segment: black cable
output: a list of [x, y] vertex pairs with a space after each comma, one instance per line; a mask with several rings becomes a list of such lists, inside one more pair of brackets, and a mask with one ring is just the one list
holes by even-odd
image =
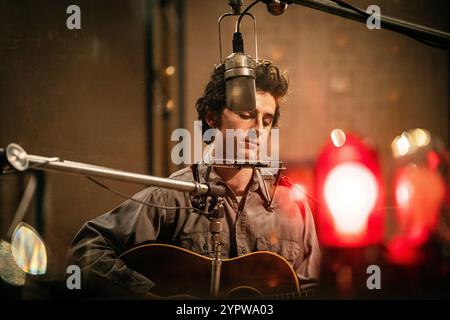
[[208, 217], [208, 214], [205, 213], [199, 209], [194, 207], [172, 207], [162, 206], [142, 201], [131, 197], [107, 186], [95, 179], [89, 176], [87, 176], [87, 178], [99, 186], [117, 195], [126, 199], [134, 201], [147, 206], [162, 209], [171, 210], [184, 209], [197, 211], [200, 214]]
[[240, 31], [240, 24], [243, 17], [251, 8], [259, 2], [262, 0], [256, 0], [248, 6], [240, 15], [237, 22], [236, 31], [237, 32], [239, 33]]
[[340, 0], [329, 0], [335, 3], [344, 8], [345, 8], [349, 9], [366, 17], [370, 16], [370, 14], [361, 9], [350, 4], [344, 1]]
[[420, 38], [411, 34], [409, 34], [405, 32], [403, 32], [404, 35], [424, 44], [441, 49], [444, 49], [449, 50], [448, 45], [445, 45], [431, 41], [432, 40], [422, 39]]

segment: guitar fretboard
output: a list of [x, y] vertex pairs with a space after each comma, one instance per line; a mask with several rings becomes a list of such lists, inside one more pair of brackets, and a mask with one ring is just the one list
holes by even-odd
[[310, 298], [314, 297], [316, 292], [314, 288], [311, 289], [301, 290], [302, 291], [283, 293], [270, 295], [269, 297], [272, 299], [287, 300], [291, 300], [305, 298]]

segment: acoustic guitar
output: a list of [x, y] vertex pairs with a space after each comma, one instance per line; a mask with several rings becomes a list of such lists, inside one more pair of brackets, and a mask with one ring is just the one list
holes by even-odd
[[[176, 246], [163, 244], [146, 244], [130, 249], [118, 257], [123, 260], [127, 266], [152, 280], [157, 285], [152, 289], [152, 293], [165, 297], [173, 295], [186, 294], [206, 299], [210, 297], [211, 266], [213, 259]], [[313, 290], [300, 291], [298, 277], [286, 259], [274, 253], [267, 251], [257, 251], [239, 257], [222, 260], [220, 291], [220, 297], [226, 299], [297, 299], [301, 297], [309, 297], [314, 294]]]

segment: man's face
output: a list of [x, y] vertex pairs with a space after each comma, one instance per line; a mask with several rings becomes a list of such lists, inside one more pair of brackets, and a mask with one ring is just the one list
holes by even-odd
[[[262, 144], [267, 144], [268, 136], [272, 127], [276, 109], [276, 103], [275, 99], [270, 93], [259, 91], [256, 94], [256, 109], [250, 112], [234, 112], [225, 107], [221, 117], [221, 125], [219, 129], [222, 133], [224, 141], [224, 157], [226, 157], [227, 135], [227, 129], [233, 129], [234, 133], [238, 129], [245, 131], [245, 136], [234, 135], [234, 159], [242, 159], [244, 155], [246, 159], [261, 159], [259, 152]], [[231, 138], [228, 132], [228, 139]], [[229, 142], [228, 147], [232, 144]]]

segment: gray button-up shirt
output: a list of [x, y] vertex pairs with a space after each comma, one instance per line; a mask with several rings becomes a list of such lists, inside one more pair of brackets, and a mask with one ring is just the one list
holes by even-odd
[[[128, 268], [118, 257], [123, 252], [139, 244], [148, 243], [164, 243], [179, 246], [206, 256], [211, 256], [213, 249], [212, 241], [209, 232], [209, 219], [191, 209], [166, 209], [151, 207], [131, 200], [127, 200], [111, 211], [86, 223], [76, 236], [69, 251], [69, 263], [79, 265], [83, 271], [84, 285], [92, 289], [117, 296], [113, 292], [112, 285], [120, 291], [125, 288], [134, 293], [142, 293], [150, 290], [155, 285], [151, 280]], [[319, 278], [321, 255], [312, 214], [306, 200], [301, 207], [293, 199], [289, 188], [278, 185], [270, 211], [266, 206], [272, 189], [273, 181], [262, 175], [259, 170], [255, 170], [245, 193], [239, 201], [231, 190], [211, 167], [199, 163], [197, 170], [200, 182], [222, 183], [226, 186], [227, 193], [224, 199], [225, 216], [222, 220], [222, 258], [238, 256], [254, 251], [265, 250], [274, 252], [284, 257], [297, 273], [302, 289], [315, 285]], [[188, 193], [172, 190], [150, 187], [132, 197], [143, 202], [169, 207], [192, 207], [191, 197]], [[187, 167], [172, 174], [170, 178], [188, 181], [194, 181], [193, 168]], [[101, 290], [103, 285], [109, 289]]]

